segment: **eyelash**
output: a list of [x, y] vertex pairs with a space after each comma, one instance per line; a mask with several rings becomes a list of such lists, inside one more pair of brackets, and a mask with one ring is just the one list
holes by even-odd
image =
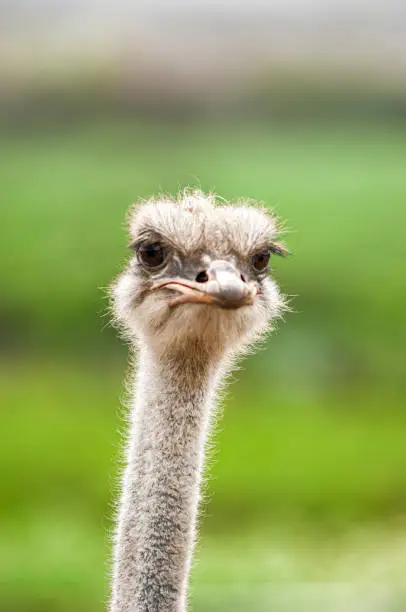
[[282, 246], [278, 244], [271, 244], [270, 246], [269, 244], [268, 250], [273, 254], [278, 256], [282, 256], [282, 257], [288, 254], [288, 251]]

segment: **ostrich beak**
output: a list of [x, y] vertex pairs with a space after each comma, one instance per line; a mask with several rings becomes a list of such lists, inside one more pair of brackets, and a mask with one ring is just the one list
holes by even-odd
[[211, 263], [209, 267], [204, 273], [204, 278], [201, 282], [185, 280], [177, 278], [171, 279], [167, 279], [152, 287], [152, 291], [164, 288], [172, 289], [178, 291], [181, 295], [172, 299], [169, 303], [170, 307], [186, 303], [200, 303], [215, 305], [227, 309], [236, 309], [240, 307], [253, 304], [257, 289], [254, 284], [246, 282], [236, 268], [231, 264], [223, 260], [219, 260]]

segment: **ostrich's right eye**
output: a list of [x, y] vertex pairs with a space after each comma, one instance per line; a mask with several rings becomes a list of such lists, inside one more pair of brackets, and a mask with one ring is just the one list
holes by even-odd
[[156, 268], [161, 266], [165, 262], [167, 255], [167, 251], [163, 246], [158, 243], [154, 243], [152, 244], [143, 244], [138, 247], [137, 251], [138, 257], [140, 261], [145, 267], [150, 268]]

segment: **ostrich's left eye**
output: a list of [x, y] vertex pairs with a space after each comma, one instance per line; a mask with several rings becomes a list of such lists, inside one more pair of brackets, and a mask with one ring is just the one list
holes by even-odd
[[268, 266], [270, 258], [270, 252], [271, 251], [267, 250], [266, 251], [260, 252], [253, 255], [252, 260], [252, 265], [254, 269], [258, 272], [260, 272], [265, 271]]
[[137, 251], [138, 257], [140, 261], [145, 267], [151, 268], [156, 268], [161, 266], [165, 262], [167, 255], [167, 251], [163, 246], [158, 243], [154, 243], [152, 244], [143, 244], [138, 247]]

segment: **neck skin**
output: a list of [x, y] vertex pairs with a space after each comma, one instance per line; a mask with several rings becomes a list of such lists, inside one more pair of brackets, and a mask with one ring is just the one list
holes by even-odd
[[187, 609], [186, 590], [195, 536], [195, 529], [205, 445], [216, 384], [217, 374], [208, 356], [192, 357], [194, 351], [190, 350], [183, 355], [154, 357], [144, 346], [140, 354], [138, 371], [135, 379], [136, 393], [132, 402], [131, 424], [116, 536], [111, 612], [183, 612]]

